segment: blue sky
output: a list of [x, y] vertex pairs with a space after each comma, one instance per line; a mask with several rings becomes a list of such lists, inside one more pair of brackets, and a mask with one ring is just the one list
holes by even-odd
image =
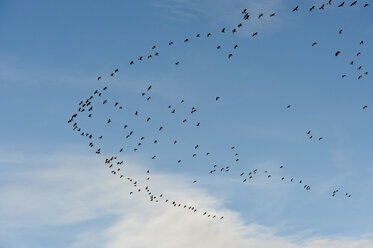
[[[338, 0], [323, 10], [307, 11], [312, 5], [321, 6], [323, 1], [306, 2], [277, 0], [253, 1], [223, 1], [162, 0], [133, 2], [123, 1], [0, 1], [0, 102], [2, 117], [0, 132], [0, 197], [0, 221], [6, 224], [0, 228], [0, 247], [150, 247], [185, 247], [190, 245], [224, 247], [228, 244], [238, 247], [348, 247], [373, 247], [372, 175], [372, 89], [370, 74], [357, 78], [371, 68], [373, 33], [371, 6], [364, 8], [361, 0], [356, 6], [337, 8]], [[119, 157], [126, 162], [125, 173], [154, 186], [160, 192], [226, 217], [220, 222], [164, 205], [155, 206], [140, 194], [130, 198], [128, 194], [132, 187], [113, 176], [103, 163], [105, 157], [117, 154], [122, 146], [125, 150]], [[80, 100], [85, 99], [105, 86], [109, 89], [100, 99], [94, 98], [93, 119], [79, 114], [79, 125], [95, 135], [104, 135], [102, 140], [94, 139], [95, 148], [88, 147], [89, 140], [72, 131], [66, 122], [76, 110]], [[208, 174], [213, 164], [233, 167], [229, 173]], [[261, 171], [254, 180], [243, 184], [240, 172]], [[308, 192], [300, 184], [288, 182], [290, 178], [301, 179], [312, 188]], [[158, 57], [146, 59], [153, 45], [157, 46]], [[138, 152], [132, 151], [142, 135], [146, 137]], [[141, 94], [152, 84], [149, 103]], [[243, 21], [241, 12], [246, 7], [250, 15], [250, 21]], [[147, 169], [151, 170], [152, 182], [143, 181]], [[239, 22], [244, 24], [234, 36], [230, 32]], [[125, 136], [132, 129], [135, 135], [125, 142]], [[269, 170], [273, 179], [267, 180], [263, 170]], [[116, 67], [120, 71], [113, 77], [108, 76]], [[123, 110], [114, 109], [114, 102], [119, 102]], [[334, 189], [342, 191], [335, 197], [330, 197]], [[102, 150], [101, 156], [93, 153], [99, 146]], [[239, 153], [239, 162], [234, 161], [234, 152]], [[308, 139], [307, 130], [312, 132], [313, 140]], [[189, 113], [192, 107], [198, 108], [193, 115]], [[172, 116], [168, 104], [177, 112]], [[228, 30], [224, 35], [219, 31], [224, 27]], [[351, 198], [343, 197], [345, 192], [351, 193]], [[100, 103], [105, 99], [109, 100], [107, 106]], [[145, 56], [143, 63], [137, 60], [140, 56]], [[264, 13], [264, 17], [258, 20], [258, 13]], [[299, 4], [298, 12], [290, 11]], [[197, 156], [192, 157], [198, 143]], [[144, 120], [149, 116], [153, 119], [148, 123]], [[137, 109], [139, 117], [132, 115]]]

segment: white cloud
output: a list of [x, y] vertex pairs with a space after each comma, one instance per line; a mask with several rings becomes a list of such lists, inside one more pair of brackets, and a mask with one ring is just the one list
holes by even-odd
[[[245, 224], [238, 213], [224, 207], [224, 199], [212, 198], [205, 190], [193, 185], [181, 175], [157, 174], [151, 173], [151, 179], [149, 183], [153, 192], [157, 191], [166, 194], [168, 198], [195, 206], [199, 209], [197, 213], [192, 213], [186, 210], [163, 203], [149, 202], [143, 194], [136, 194], [131, 196], [127, 193], [133, 190], [133, 186], [122, 182], [116, 177], [110, 174], [107, 168], [96, 157], [61, 154], [54, 154], [45, 156], [34, 157], [30, 156], [32, 167], [6, 176], [14, 179], [13, 183], [2, 185], [0, 189], [0, 198], [7, 200], [0, 203], [0, 220], [8, 225], [7, 235], [11, 234], [12, 238], [22, 238], [16, 234], [24, 226], [36, 228], [45, 226], [54, 227], [78, 224], [87, 220], [104, 219], [111, 220], [107, 227], [88, 229], [84, 228], [76, 235], [75, 241], [70, 247], [104, 247], [108, 248], [127, 247], [135, 248], [140, 247], [164, 248], [173, 247], [232, 247], [239, 248], [248, 247], [265, 248], [269, 247], [304, 248], [366, 248], [373, 247], [373, 237], [369, 236], [360, 238], [318, 237], [308, 237], [305, 241], [303, 235], [283, 236], [276, 234], [278, 230], [253, 223]], [[128, 157], [129, 164], [125, 172], [129, 176], [139, 178], [138, 183], [142, 186], [144, 182], [146, 168], [141, 161], [135, 161]], [[204, 211], [210, 211], [226, 217], [222, 220], [211, 219], [200, 215]], [[10, 159], [2, 159], [2, 164], [9, 163]], [[0, 229], [0, 236], [5, 236], [4, 230]]]

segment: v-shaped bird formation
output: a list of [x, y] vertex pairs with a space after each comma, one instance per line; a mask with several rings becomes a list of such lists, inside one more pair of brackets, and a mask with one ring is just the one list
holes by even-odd
[[[91, 150], [102, 157], [103, 161], [112, 175], [125, 182], [130, 186], [129, 195], [141, 194], [152, 202], [157, 203], [169, 204], [178, 208], [213, 219], [221, 219], [225, 218], [206, 210], [201, 210], [196, 206], [168, 197], [166, 192], [157, 192], [151, 188], [152, 174], [150, 169], [145, 170], [142, 178], [134, 178], [126, 173], [126, 162], [118, 157], [124, 152], [142, 153], [145, 149], [144, 154], [150, 154], [148, 158], [150, 162], [166, 154], [159, 153], [159, 149], [154, 149], [161, 143], [167, 143], [176, 147], [183, 141], [166, 135], [171, 127], [167, 124], [171, 118], [179, 118], [177, 130], [185, 126], [195, 129], [205, 124], [197, 118], [199, 109], [191, 104], [189, 108], [181, 95], [178, 101], [168, 103], [161, 111], [167, 111], [170, 119], [163, 120], [163, 124], [155, 123], [153, 119], [157, 111], [147, 112], [123, 101], [110, 99], [109, 86], [104, 85], [94, 90], [91, 95], [79, 102], [77, 110], [69, 119], [68, 123], [72, 125], [73, 131], [85, 138]], [[297, 185], [308, 192], [312, 187], [299, 176], [285, 175], [286, 168], [285, 164], [280, 164], [276, 170], [254, 168], [249, 170], [243, 170], [238, 166], [241, 161], [237, 146], [226, 145], [226, 149], [230, 152], [230, 163], [223, 162], [219, 163], [214, 159], [214, 151], [201, 145], [196, 139], [189, 151], [182, 151], [183, 155], [174, 161], [175, 166], [188, 166], [182, 162], [187, 158], [197, 161], [202, 158], [210, 158], [213, 162], [207, 164], [206, 175], [213, 176], [218, 173], [236, 177], [238, 183], [246, 183], [254, 182], [258, 177], [262, 177], [269, 183], [275, 181]], [[95, 115], [95, 108], [99, 105], [106, 108], [115, 109], [121, 113], [126, 113], [131, 116], [131, 123], [138, 123], [133, 125], [117, 116], [107, 116], [106, 120], [100, 124], [110, 129], [111, 125], [117, 124], [122, 127], [122, 133], [123, 146], [108, 150], [104, 144], [106, 133], [89, 131], [80, 124], [82, 118], [94, 119]], [[242, 27], [253, 18], [261, 20], [265, 18], [276, 18], [279, 13], [258, 13], [254, 15], [250, 14], [247, 9], [243, 9], [241, 13], [243, 21], [232, 28], [223, 27], [216, 32], [197, 33], [192, 37], [187, 37], [182, 41], [171, 40], [167, 43], [169, 48], [176, 43], [186, 44], [192, 42], [196, 42], [200, 39], [208, 39], [212, 36], [223, 35], [235, 35], [243, 30]], [[336, 3], [332, 0], [318, 6], [314, 5], [308, 6], [296, 6], [288, 11], [294, 13], [320, 11], [326, 11], [330, 8], [351, 8], [358, 7], [367, 8], [370, 4], [357, 1]], [[349, 57], [346, 63], [356, 67], [356, 78], [361, 79], [367, 76], [368, 72], [365, 67], [359, 63], [359, 58], [363, 55], [361, 51], [365, 44], [363, 40], [358, 40], [355, 45], [357, 54]], [[149, 62], [162, 55], [157, 46], [153, 45], [150, 53], [143, 54], [129, 61], [128, 66], [132, 67], [139, 63]], [[239, 51], [239, 44], [228, 45], [222, 44], [212, 44], [218, 52], [222, 52], [224, 46], [228, 51], [223, 57], [227, 59], [234, 59], [234, 55]], [[149, 85], [138, 94], [138, 100], [150, 104], [154, 100], [152, 96], [153, 85]], [[328, 138], [309, 130], [305, 129], [306, 139], [321, 142]], [[119, 76], [120, 68], [115, 68], [106, 78], [103, 74], [96, 77], [101, 84], [104, 80], [107, 85], [111, 78]], [[214, 104], [222, 104], [225, 96], [215, 96], [210, 98], [210, 102]], [[137, 125], [145, 125], [151, 136], [141, 133], [136, 129]], [[344, 50], [341, 48], [335, 51], [331, 51], [330, 55], [340, 59]], [[342, 27], [334, 31], [341, 39], [346, 34]], [[245, 35], [251, 40], [260, 34], [256, 31]], [[313, 50], [322, 45], [316, 39], [311, 45]], [[351, 193], [342, 191], [341, 196], [351, 199]], [[337, 197], [340, 190], [336, 189], [331, 192], [331, 197]], [[182, 66], [182, 59], [171, 62], [176, 66]], [[200, 184], [200, 179], [191, 179], [191, 184]], [[283, 107], [288, 111], [292, 111], [293, 106], [290, 104]], [[365, 104], [361, 109], [365, 111], [369, 108]], [[348, 73], [343, 73], [341, 78], [346, 78]]]

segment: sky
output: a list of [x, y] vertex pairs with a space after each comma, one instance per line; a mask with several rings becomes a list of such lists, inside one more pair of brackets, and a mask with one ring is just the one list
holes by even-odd
[[[103, 247], [107, 248], [126, 247], [288, 247], [292, 248], [373, 247], [372, 144], [373, 102], [370, 70], [373, 56], [373, 6], [363, 7], [368, 1], [359, 1], [351, 8], [349, 0], [339, 9], [335, 0], [323, 10], [318, 9], [325, 1], [271, 0], [253, 1], [244, 0], [74, 1], [0, 1], [0, 165], [0, 247]], [[135, 187], [111, 173], [104, 160], [113, 155], [124, 161], [121, 173], [138, 180], [140, 186], [150, 185], [157, 193], [198, 208], [198, 214], [168, 204], [151, 202], [144, 194], [129, 194]], [[76, 120], [82, 129], [94, 135], [93, 141], [80, 135], [67, 121], [77, 111], [79, 102], [93, 95], [92, 119], [80, 112]], [[218, 168], [230, 166], [230, 172], [209, 173], [215, 163]], [[204, 211], [225, 217], [222, 221], [201, 216]], [[245, 7], [250, 15], [249, 20], [243, 20], [241, 12]], [[137, 152], [132, 151], [143, 135], [145, 139]], [[252, 180], [248, 180], [248, 173], [256, 168], [258, 172]], [[97, 89], [102, 93], [101, 99], [92, 93]], [[132, 129], [135, 133], [128, 139], [124, 138]], [[331, 193], [337, 189], [341, 191], [334, 198]], [[160, 56], [145, 57], [158, 51]], [[311, 190], [304, 190], [303, 184], [310, 185]], [[313, 4], [317, 7], [313, 12], [308, 11]], [[146, 181], [148, 169], [152, 180]], [[109, 76], [115, 69], [119, 70], [113, 77]], [[265, 169], [273, 176], [268, 180]], [[123, 110], [114, 107], [117, 101]], [[198, 110], [190, 115], [193, 106]], [[299, 4], [298, 11], [291, 10]], [[226, 33], [219, 32], [225, 26]], [[94, 153], [100, 147], [101, 154]]]

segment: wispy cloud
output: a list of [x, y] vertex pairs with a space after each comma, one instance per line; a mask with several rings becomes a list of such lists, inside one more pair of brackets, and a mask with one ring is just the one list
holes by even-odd
[[[101, 228], [87, 229], [82, 225], [69, 247], [104, 247], [109, 248], [124, 247], [160, 247], [164, 248], [173, 247], [254, 247], [265, 248], [270, 247], [305, 248], [366, 248], [373, 247], [373, 236], [367, 236], [351, 238], [345, 237], [308, 237], [305, 241], [302, 234], [291, 236], [281, 236], [276, 229], [259, 225], [255, 223], [245, 224], [238, 213], [224, 207], [224, 199], [213, 198], [203, 189], [186, 183], [187, 179], [180, 175], [162, 174], [152, 174], [152, 187], [158, 191], [166, 193], [168, 197], [176, 198], [200, 208], [225, 216], [224, 220], [213, 220], [170, 205], [149, 202], [145, 196], [140, 194], [131, 196], [127, 193], [133, 186], [127, 185], [111, 175], [95, 157], [66, 154], [54, 154], [31, 159], [39, 166], [5, 176], [16, 179], [13, 183], [0, 187], [0, 197], [7, 200], [0, 203], [0, 220], [8, 226], [8, 231], [0, 229], [0, 237], [12, 237], [2, 241], [10, 247], [16, 247], [11, 239], [22, 239], [22, 228], [29, 227], [36, 229], [48, 225], [50, 231], [61, 226], [78, 225], [88, 220], [106, 220], [110, 223]], [[140, 161], [131, 160], [125, 173], [138, 178], [140, 184], [145, 168]], [[2, 160], [2, 164], [9, 162], [11, 158]]]

